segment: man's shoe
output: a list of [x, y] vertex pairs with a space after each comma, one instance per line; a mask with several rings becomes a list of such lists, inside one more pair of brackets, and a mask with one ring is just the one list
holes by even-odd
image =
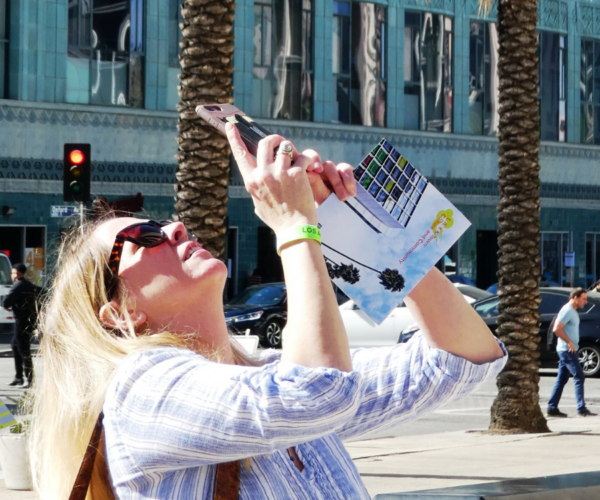
[[22, 378], [15, 378], [13, 381], [7, 384], [9, 386], [19, 386], [23, 385], [24, 381]]
[[597, 416], [597, 414], [595, 413], [590, 412], [588, 409], [581, 410], [583, 411], [578, 412], [578, 416], [582, 417]]
[[20, 386], [21, 388], [26, 389], [30, 388], [32, 384], [32, 382], [31, 380], [27, 380], [21, 385]]
[[558, 417], [565, 418], [569, 416], [567, 414], [562, 412], [557, 408], [556, 409], [552, 409], [548, 408], [546, 414], [549, 417]]

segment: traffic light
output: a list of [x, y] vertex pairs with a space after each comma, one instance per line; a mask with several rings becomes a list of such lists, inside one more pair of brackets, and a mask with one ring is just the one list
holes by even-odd
[[90, 198], [91, 164], [91, 148], [90, 144], [64, 144], [63, 197], [64, 201], [88, 202]]

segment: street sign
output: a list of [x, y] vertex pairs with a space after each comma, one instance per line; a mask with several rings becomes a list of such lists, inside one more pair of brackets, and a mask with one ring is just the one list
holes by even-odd
[[50, 217], [54, 218], [61, 217], [66, 217], [81, 213], [80, 212], [80, 206], [51, 206]]
[[565, 258], [565, 267], [574, 267], [575, 265], [575, 252], [565, 252], [564, 256]]

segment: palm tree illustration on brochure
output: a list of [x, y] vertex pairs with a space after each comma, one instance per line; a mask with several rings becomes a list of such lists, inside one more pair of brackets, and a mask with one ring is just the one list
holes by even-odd
[[[394, 292], [399, 292], [403, 290], [405, 286], [405, 278], [395, 269], [386, 268], [382, 271], [377, 270], [346, 255], [323, 243], [323, 246], [362, 267], [373, 272], [377, 273], [380, 284], [387, 290]], [[325, 257], [326, 264], [329, 275], [332, 280], [338, 278], [350, 284], [356, 284], [360, 279], [360, 271], [353, 264], [337, 263], [328, 257]]]

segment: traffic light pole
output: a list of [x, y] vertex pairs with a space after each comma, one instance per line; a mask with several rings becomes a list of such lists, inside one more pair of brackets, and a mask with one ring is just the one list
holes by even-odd
[[82, 236], [84, 232], [83, 226], [84, 222], [84, 203], [82, 202], [80, 202], [80, 228]]

